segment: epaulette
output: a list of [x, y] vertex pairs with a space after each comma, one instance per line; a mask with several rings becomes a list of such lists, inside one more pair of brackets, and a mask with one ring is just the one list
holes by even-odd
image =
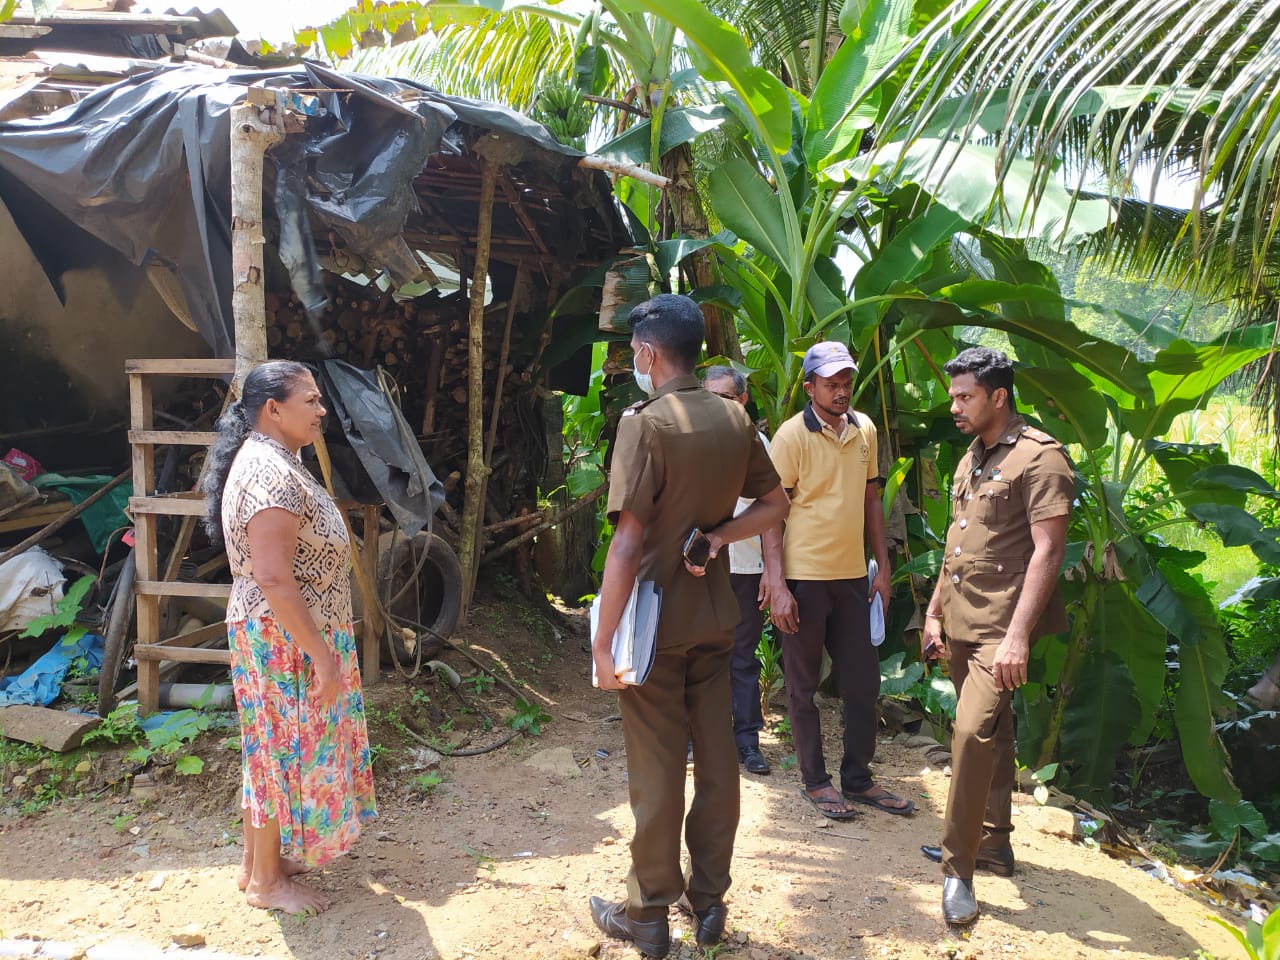
[[648, 398], [637, 402], [625, 408], [620, 416], [633, 416], [650, 403], [655, 398]]
[[1042, 430], [1028, 426], [1023, 431], [1024, 436], [1043, 445], [1057, 444], [1058, 442], [1056, 438]]

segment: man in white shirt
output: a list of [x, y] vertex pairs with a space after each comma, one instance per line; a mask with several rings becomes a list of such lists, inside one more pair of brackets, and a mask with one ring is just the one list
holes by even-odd
[[[759, 732], [763, 726], [759, 680], [761, 669], [756, 653], [764, 625], [761, 584], [764, 567], [761, 538], [757, 536], [729, 544], [730, 578], [739, 605], [740, 619], [734, 634], [734, 647], [730, 664], [732, 710], [735, 738], [741, 766], [749, 773], [761, 775], [770, 773], [770, 765], [759, 749]], [[717, 365], [706, 369], [703, 381], [704, 389], [745, 407], [749, 400], [745, 375], [732, 367]], [[734, 515], [740, 514], [754, 501], [740, 497]], [[767, 451], [768, 439], [759, 434]]]

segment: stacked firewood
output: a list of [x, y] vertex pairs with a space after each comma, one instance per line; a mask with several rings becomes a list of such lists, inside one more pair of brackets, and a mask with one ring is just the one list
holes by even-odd
[[[467, 457], [468, 299], [457, 292], [442, 297], [435, 290], [413, 300], [398, 300], [374, 286], [363, 286], [336, 275], [325, 274], [328, 305], [314, 324], [292, 293], [266, 293], [267, 340], [271, 357], [306, 360], [333, 357], [367, 370], [382, 366], [398, 384], [402, 412], [421, 442], [427, 461], [449, 490], [449, 503], [460, 509]], [[534, 493], [546, 457], [537, 392], [528, 390], [527, 368], [537, 352], [542, 332], [540, 324], [518, 316], [512, 329], [490, 478], [486, 522], [493, 523], [513, 515]], [[484, 426], [488, 434], [506, 319], [506, 304], [493, 304], [485, 311], [484, 364]]]

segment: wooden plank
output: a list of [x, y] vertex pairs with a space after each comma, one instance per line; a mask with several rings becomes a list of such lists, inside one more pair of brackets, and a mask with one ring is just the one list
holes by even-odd
[[222, 622], [215, 622], [180, 635], [166, 639], [158, 644], [167, 647], [189, 647], [202, 646], [212, 641], [221, 640], [225, 642], [227, 635], [226, 623]]
[[0, 39], [19, 39], [28, 40], [42, 37], [51, 32], [52, 28], [47, 26], [4, 24], [0, 24]]
[[211, 446], [217, 439], [219, 433], [212, 431], [156, 430], [129, 430], [128, 435], [128, 441], [132, 444], [158, 444], [204, 446]]
[[0, 708], [0, 734], [8, 738], [37, 745], [56, 752], [65, 752], [79, 747], [85, 734], [100, 724], [102, 718], [35, 706], [19, 705]]
[[201, 494], [189, 493], [130, 497], [129, 509], [135, 520], [142, 515], [186, 516], [203, 517], [206, 511], [205, 502]]
[[201, 583], [178, 581], [145, 580], [139, 579], [135, 585], [135, 591], [139, 596], [150, 597], [193, 597], [226, 598], [230, 596], [232, 584]]
[[[147, 431], [154, 427], [152, 395], [150, 385], [141, 374], [129, 373], [130, 413], [130, 430]], [[155, 491], [154, 449], [146, 445], [134, 445], [131, 449], [134, 494], [138, 497], [151, 496]]]
[[52, 503], [40, 505], [15, 513], [0, 521], [0, 532], [9, 532], [44, 526], [49, 522], [58, 518], [69, 507], [69, 501], [62, 500]]
[[175, 647], [162, 644], [137, 644], [134, 649], [134, 656], [140, 667], [144, 661], [155, 663], [163, 661], [230, 665], [230, 651], [226, 649], [212, 649], [197, 647]]
[[[366, 599], [365, 615], [361, 627], [363, 654], [362, 680], [365, 686], [376, 684], [380, 677], [380, 649], [383, 630], [382, 616], [377, 608], [370, 609]], [[364, 505], [363, 510], [363, 545], [356, 562], [363, 565], [368, 583], [376, 585], [379, 547], [379, 505]]]
[[130, 359], [126, 361], [126, 372], [132, 374], [148, 374], [152, 375], [221, 377], [233, 375], [235, 368], [235, 359], [207, 358], [200, 359], [188, 358], [167, 358], [165, 359]]

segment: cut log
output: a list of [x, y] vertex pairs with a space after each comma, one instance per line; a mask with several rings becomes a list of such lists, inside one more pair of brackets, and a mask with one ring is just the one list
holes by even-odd
[[98, 726], [101, 721], [99, 717], [72, 713], [38, 706], [19, 705], [0, 707], [0, 733], [7, 738], [33, 744], [59, 753], [69, 751], [79, 747], [86, 733]]

